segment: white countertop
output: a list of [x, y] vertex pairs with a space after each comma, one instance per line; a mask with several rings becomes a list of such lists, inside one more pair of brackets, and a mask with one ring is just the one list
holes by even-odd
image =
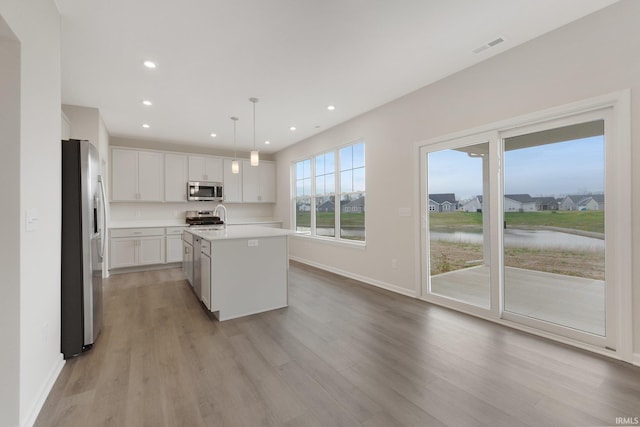
[[[109, 229], [122, 228], [134, 228], [157, 227], [186, 227], [187, 225], [183, 219], [146, 220], [139, 219], [141, 220], [121, 220], [111, 221], [109, 225]], [[282, 219], [272, 218], [243, 218], [235, 220], [232, 219], [226, 224], [234, 226], [256, 224], [254, 225], [263, 224], [282, 223]]]
[[256, 225], [239, 225], [219, 230], [205, 230], [187, 229], [186, 231], [194, 235], [210, 241], [220, 240], [258, 238], [288, 236], [296, 233], [295, 231], [284, 229], [256, 226]]

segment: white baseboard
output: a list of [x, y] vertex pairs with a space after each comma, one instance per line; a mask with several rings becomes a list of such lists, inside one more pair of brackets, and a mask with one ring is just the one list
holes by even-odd
[[640, 366], [640, 353], [633, 353], [632, 358], [632, 364], [634, 364], [636, 366]]
[[290, 260], [298, 262], [323, 270], [349, 278], [393, 292], [414, 298], [416, 298], [415, 291], [400, 287], [384, 282], [380, 281], [343, 270], [328, 266], [312, 261], [293, 256], [289, 256]]
[[65, 361], [61, 353], [57, 362], [52, 368], [46, 381], [42, 387], [38, 397], [34, 403], [26, 418], [21, 423], [21, 427], [32, 427], [34, 424], [45, 402], [65, 364]]

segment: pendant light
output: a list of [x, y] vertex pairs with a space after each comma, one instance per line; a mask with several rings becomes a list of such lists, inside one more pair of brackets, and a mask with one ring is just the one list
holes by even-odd
[[239, 162], [237, 158], [236, 141], [236, 123], [238, 119], [237, 117], [231, 117], [232, 122], [233, 120], [234, 126], [234, 158], [231, 163], [231, 168], [232, 174], [238, 174], [239, 172]]
[[256, 147], [255, 136], [255, 105], [258, 101], [258, 98], [252, 97], [253, 98], [249, 98], [249, 101], [253, 103], [253, 149], [250, 154], [250, 162], [251, 166], [258, 166], [259, 164], [259, 155], [258, 151]]

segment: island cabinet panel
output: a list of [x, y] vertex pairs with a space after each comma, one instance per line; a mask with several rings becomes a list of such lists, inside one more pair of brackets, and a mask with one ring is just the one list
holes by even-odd
[[193, 287], [193, 279], [194, 257], [194, 249], [193, 244], [192, 235], [188, 233], [184, 233], [182, 242], [183, 246], [182, 259], [182, 269], [184, 277], [186, 278], [189, 284]]
[[211, 311], [216, 312], [219, 320], [226, 320], [287, 306], [288, 284], [288, 240], [286, 236], [262, 237], [243, 239], [215, 240], [211, 242], [211, 298]]
[[212, 288], [211, 283], [211, 269], [210, 246], [210, 242], [206, 241], [202, 241], [201, 250], [201, 259], [200, 263], [201, 269], [201, 278], [202, 282], [201, 293], [202, 291], [201, 299], [207, 309], [211, 310], [213, 306], [211, 299], [211, 292]]

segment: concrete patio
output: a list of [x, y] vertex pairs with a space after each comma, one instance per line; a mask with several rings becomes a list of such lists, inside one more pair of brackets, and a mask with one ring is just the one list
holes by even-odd
[[[505, 267], [505, 311], [511, 312], [603, 336], [605, 332], [605, 285], [603, 281], [509, 267]], [[482, 265], [445, 273], [431, 277], [431, 289], [432, 293], [485, 308], [490, 308], [490, 289], [489, 266]]]

